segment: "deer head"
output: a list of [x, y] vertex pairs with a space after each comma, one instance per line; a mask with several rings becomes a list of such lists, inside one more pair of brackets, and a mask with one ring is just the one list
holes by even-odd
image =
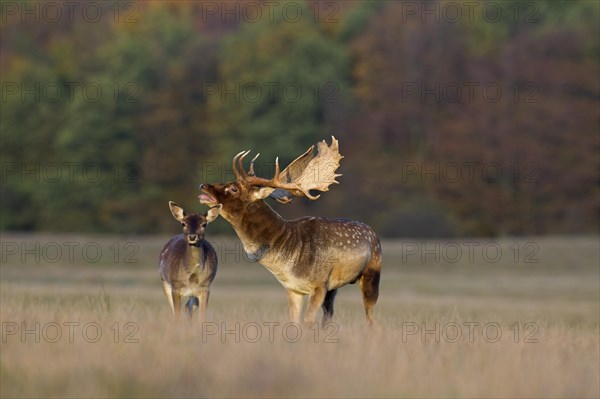
[[338, 141], [332, 135], [332, 142], [330, 146], [324, 141], [318, 143], [316, 155], [314, 145], [288, 165], [284, 170], [280, 171], [278, 157], [275, 162], [275, 172], [272, 178], [268, 179], [256, 176], [254, 172], [254, 164], [260, 153], [251, 160], [248, 171], [244, 170], [243, 161], [250, 151], [244, 151], [237, 154], [233, 159], [232, 165], [236, 180], [223, 184], [201, 184], [200, 187], [203, 193], [198, 197], [201, 203], [211, 206], [222, 204], [222, 215], [229, 221], [237, 219], [249, 211], [253, 204], [270, 197], [282, 203], [290, 203], [293, 197], [300, 197], [304, 196], [312, 200], [318, 199], [320, 195], [313, 195], [310, 190], [328, 191], [331, 184], [337, 184], [336, 178], [342, 175], [334, 173], [339, 166], [339, 161], [343, 158], [339, 153]]
[[170, 200], [169, 205], [173, 217], [181, 223], [183, 227], [183, 235], [186, 242], [191, 246], [196, 245], [202, 242], [204, 238], [205, 228], [206, 226], [217, 218], [221, 209], [221, 205], [217, 205], [211, 208], [208, 212], [203, 215], [202, 214], [194, 213], [187, 215], [181, 207], [174, 202]]

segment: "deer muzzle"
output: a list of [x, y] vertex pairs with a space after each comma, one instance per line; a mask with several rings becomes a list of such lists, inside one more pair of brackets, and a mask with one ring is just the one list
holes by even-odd
[[186, 240], [189, 245], [194, 245], [198, 243], [199, 239], [198, 235], [194, 234], [191, 234], [186, 236]]
[[205, 184], [200, 184], [199, 188], [202, 192], [198, 197], [200, 203], [208, 205], [217, 203], [217, 201], [213, 195], [208, 191], [210, 186], [211, 185]]

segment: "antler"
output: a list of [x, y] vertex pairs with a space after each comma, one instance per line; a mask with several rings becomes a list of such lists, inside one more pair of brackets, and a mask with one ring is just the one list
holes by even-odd
[[[249, 152], [250, 151], [242, 151], [235, 155], [232, 162], [232, 167], [236, 180], [244, 179], [246, 175], [245, 171], [244, 171], [242, 163], [243, 159]], [[240, 168], [242, 172], [239, 171], [236, 165], [236, 162], [237, 164], [239, 159], [239, 162]]]
[[[249, 151], [241, 152], [234, 157], [233, 165], [236, 178], [246, 181], [249, 185], [263, 186], [287, 190], [294, 196], [305, 196], [312, 200], [318, 199], [320, 195], [313, 196], [309, 190], [328, 191], [331, 184], [338, 184], [337, 177], [342, 175], [334, 173], [339, 166], [339, 161], [344, 157], [339, 154], [339, 143], [332, 135], [332, 142], [330, 146], [324, 141], [317, 143], [317, 154], [314, 153], [314, 144], [303, 154], [290, 163], [284, 170], [280, 172], [278, 157], [275, 163], [275, 173], [272, 179], [256, 177], [254, 173], [254, 161], [258, 158], [258, 154], [252, 159], [248, 175], [244, 170], [242, 164], [244, 157], [248, 155]], [[236, 160], [239, 165], [239, 171], [236, 170]]]

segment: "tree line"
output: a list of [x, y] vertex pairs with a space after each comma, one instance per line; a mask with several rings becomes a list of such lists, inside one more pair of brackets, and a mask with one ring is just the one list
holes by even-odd
[[[459, 3], [366, 1], [210, 2], [82, 2], [69, 12], [72, 2], [4, 2], [2, 6], [1, 75], [2, 230], [23, 230], [152, 233], [173, 230], [166, 203], [172, 199], [187, 208], [200, 207], [196, 200], [198, 183], [232, 180], [230, 161], [237, 152], [247, 149], [262, 153], [255, 169], [269, 178], [277, 155], [283, 167], [317, 141], [336, 135], [342, 155], [340, 183], [316, 201], [300, 200], [276, 209], [286, 216], [317, 215], [355, 218], [369, 223], [383, 236], [435, 237], [589, 233], [597, 232], [600, 200], [599, 83], [599, 5], [593, 1], [561, 2], [475, 2], [471, 9]], [[214, 223], [216, 232], [231, 232], [226, 223]]]

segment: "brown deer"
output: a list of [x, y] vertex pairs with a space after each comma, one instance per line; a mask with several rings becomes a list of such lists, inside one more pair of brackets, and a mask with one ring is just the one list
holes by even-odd
[[291, 320], [300, 322], [304, 295], [310, 295], [304, 321], [308, 324], [314, 324], [318, 308], [323, 307], [323, 323], [330, 321], [334, 310], [334, 300], [339, 287], [359, 281], [368, 324], [372, 325], [372, 309], [378, 298], [382, 251], [379, 239], [372, 229], [365, 224], [347, 219], [335, 219], [316, 217], [304, 217], [292, 220], [285, 220], [264, 201], [269, 196], [282, 203], [290, 202], [292, 196], [305, 196], [312, 200], [319, 199], [310, 190], [328, 191], [330, 184], [337, 183], [335, 172], [342, 157], [339, 153], [338, 141], [332, 136], [332, 143], [329, 147], [325, 141], [318, 143], [318, 151], [315, 156], [313, 145], [280, 173], [278, 158], [275, 163], [275, 176], [271, 179], [257, 177], [254, 172], [254, 163], [258, 155], [252, 159], [248, 172], [244, 171], [243, 161], [250, 151], [241, 152], [233, 158], [233, 170], [237, 180], [222, 184], [201, 184], [200, 202], [209, 206], [222, 205], [221, 214], [232, 226], [238, 235], [249, 258], [262, 264], [272, 273], [288, 291], [288, 301]]
[[196, 213], [186, 215], [183, 209], [171, 200], [169, 206], [174, 218], [183, 224], [183, 234], [172, 237], [164, 247], [159, 256], [159, 268], [164, 292], [175, 317], [180, 318], [181, 297], [190, 297], [186, 305], [187, 313], [190, 320], [195, 307], [199, 307], [200, 319], [204, 318], [209, 297], [210, 285], [216, 275], [218, 263], [216, 252], [208, 241], [204, 239], [206, 225], [216, 219], [222, 206], [214, 206], [204, 215]]

